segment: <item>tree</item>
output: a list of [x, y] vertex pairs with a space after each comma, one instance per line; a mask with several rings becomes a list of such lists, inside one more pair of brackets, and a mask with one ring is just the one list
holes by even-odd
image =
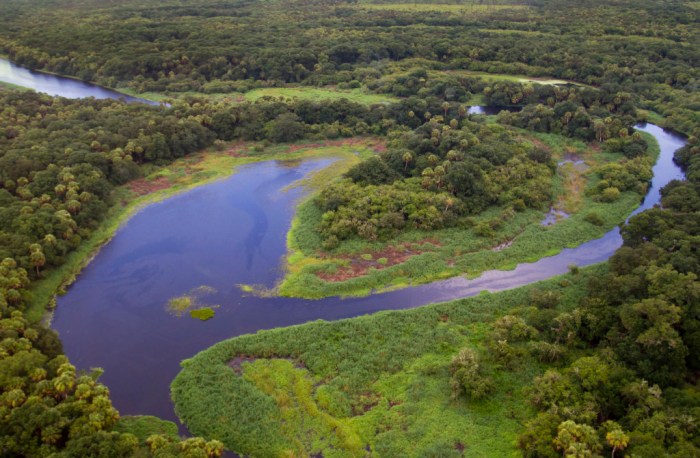
[[620, 429], [616, 429], [611, 431], [606, 434], [606, 440], [608, 444], [612, 447], [611, 457], [614, 458], [616, 450], [624, 450], [629, 443], [629, 437]]
[[570, 420], [561, 423], [558, 427], [558, 433], [554, 440], [555, 447], [560, 450], [565, 458], [595, 458], [600, 457], [599, 453], [602, 449], [595, 429], [588, 425], [582, 424], [578, 424]]
[[265, 126], [265, 134], [268, 139], [275, 142], [288, 142], [296, 140], [303, 137], [304, 133], [304, 125], [299, 121], [299, 117], [293, 113], [284, 113], [279, 115], [272, 121], [268, 122]]
[[406, 171], [408, 167], [408, 164], [413, 160], [413, 156], [410, 151], [409, 153], [407, 150], [402, 156], [404, 164], [404, 171]]
[[37, 277], [41, 277], [39, 268], [44, 266], [46, 262], [46, 259], [41, 247], [41, 245], [37, 244], [31, 244], [30, 247], [30, 261], [35, 268]]
[[484, 398], [493, 390], [493, 382], [490, 377], [485, 376], [477, 354], [472, 350], [468, 348], [462, 348], [456, 356], [452, 360], [450, 367], [450, 372], [452, 376], [450, 382], [452, 389], [452, 398], [456, 399], [463, 393], [468, 399], [477, 400]]

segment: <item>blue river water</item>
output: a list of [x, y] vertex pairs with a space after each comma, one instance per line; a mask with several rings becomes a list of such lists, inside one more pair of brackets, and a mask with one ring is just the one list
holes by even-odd
[[83, 81], [35, 71], [19, 66], [6, 59], [0, 58], [0, 81], [24, 87], [53, 96], [60, 96], [68, 98], [80, 98], [93, 97], [97, 99], [121, 99], [128, 102], [146, 103], [152, 105], [158, 105], [160, 103], [122, 94], [116, 91]]

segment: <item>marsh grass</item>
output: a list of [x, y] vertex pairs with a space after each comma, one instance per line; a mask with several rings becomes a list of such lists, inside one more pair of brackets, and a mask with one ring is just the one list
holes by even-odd
[[167, 307], [170, 312], [178, 316], [180, 316], [190, 309], [193, 305], [193, 298], [186, 296], [179, 296], [181, 297], [176, 297], [169, 300]]
[[[531, 305], [535, 292], [540, 295], [550, 292], [561, 299], [555, 307], [562, 311], [571, 311], [585, 293], [585, 286], [592, 275], [599, 274], [606, 266], [595, 266], [543, 282], [516, 289], [402, 311], [381, 312], [373, 315], [332, 322], [318, 321], [302, 325], [260, 332], [223, 341], [185, 361], [171, 388], [177, 414], [193, 433], [222, 440], [228, 448], [242, 454], [254, 456], [315, 455], [343, 457], [366, 456], [367, 452], [379, 456], [452, 456], [459, 444], [465, 446], [467, 456], [521, 456], [514, 443], [522, 424], [534, 414], [524, 390], [547, 368], [527, 354], [508, 370], [485, 360], [496, 390], [483, 401], [451, 400], [449, 365], [453, 355], [465, 346], [484, 354], [496, 318]], [[234, 358], [246, 358], [238, 373], [234, 368]]]
[[181, 296], [176, 297], [169, 300], [166, 307], [169, 313], [179, 317], [183, 316], [187, 311], [191, 317], [205, 321], [212, 318], [215, 314], [214, 308], [218, 308], [218, 305], [210, 306], [203, 306], [204, 297], [213, 294], [217, 292], [215, 288], [206, 285], [202, 285], [192, 289], [187, 293]]

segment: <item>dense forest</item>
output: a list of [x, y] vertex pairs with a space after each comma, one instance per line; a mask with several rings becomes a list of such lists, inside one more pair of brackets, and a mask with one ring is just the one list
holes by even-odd
[[[9, 0], [0, 3], [0, 53], [19, 65], [170, 101], [169, 105], [128, 104], [117, 100], [67, 99], [0, 87], [0, 454], [4, 456], [220, 456], [225, 448], [255, 456], [502, 456], [516, 447], [524, 457], [700, 456], [698, 373], [700, 369], [700, 258], [700, 69], [700, 10], [694, 1], [658, 1], [397, 2], [334, 1], [118, 1]], [[262, 149], [272, 144], [365, 136], [382, 137], [385, 147], [323, 187], [299, 209], [307, 245], [316, 256], [342, 255], [447, 231], [474, 234], [482, 249], [520, 232], [558, 204], [564, 186], [557, 162], [569, 154], [592, 151], [578, 208], [585, 236], [622, 222], [629, 205], [644, 195], [650, 178], [654, 146], [633, 127], [648, 120], [688, 136], [687, 145], [675, 154], [688, 179], [664, 187], [661, 206], [637, 215], [621, 228], [624, 244], [606, 264], [526, 288], [413, 310], [267, 332], [223, 342], [188, 361], [172, 387], [178, 414], [199, 438], [181, 439], [172, 425], [154, 418], [121, 420], [97, 371], [81, 372], [68, 362], [55, 331], [25, 316], [38, 280], [52, 275], [103, 226], [110, 211], [134, 197], [124, 186], [202, 148], [221, 150], [236, 141]], [[480, 104], [509, 108], [496, 116], [471, 115], [467, 107]], [[337, 265], [313, 270], [314, 282], [337, 274]], [[245, 96], [259, 89], [279, 90], [256, 100]], [[322, 97], [284, 97], [287, 89]], [[386, 101], [361, 97], [383, 94]]]
[[[40, 3], [12, 0], [1, 5], [0, 48], [19, 64], [98, 82], [112, 87], [125, 86], [141, 91], [190, 91], [211, 93], [247, 90], [253, 87], [291, 83], [320, 86], [335, 85], [366, 86], [405, 96], [433, 91], [448, 99], [459, 97], [467, 88], [456, 88], [460, 70], [560, 78], [629, 92], [639, 103], [664, 115], [669, 126], [688, 133], [698, 121], [697, 74], [698, 48], [697, 11], [690, 2], [642, 2], [601, 5], [594, 2], [548, 2], [465, 5], [461, 8], [437, 7], [413, 11], [404, 4], [394, 8], [362, 3], [322, 2], [267, 2], [263, 9], [255, 1], [185, 4], [177, 2], [100, 4], [92, 7], [52, 8], [53, 2]], [[426, 87], [396, 74], [416, 66], [440, 72], [442, 82]], [[516, 93], [510, 102], [519, 103]]]

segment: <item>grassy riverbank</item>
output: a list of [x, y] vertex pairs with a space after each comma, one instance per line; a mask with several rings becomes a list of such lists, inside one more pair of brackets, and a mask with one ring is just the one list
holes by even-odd
[[[292, 145], [277, 145], [265, 148], [258, 144], [241, 143], [229, 145], [219, 150], [209, 149], [176, 161], [168, 166], [156, 169], [145, 178], [133, 181], [115, 192], [116, 205], [111, 208], [107, 217], [100, 226], [79, 248], [66, 257], [66, 261], [58, 268], [45, 272], [43, 278], [32, 283], [27, 301], [28, 305], [26, 316], [32, 322], [40, 321], [47, 309], [52, 307], [55, 294], [63, 292], [100, 249], [129, 218], [147, 205], [164, 200], [174, 195], [234, 174], [236, 167], [250, 163], [268, 160], [294, 161], [310, 158], [332, 157], [338, 159], [328, 171], [320, 171], [317, 176], [325, 180], [331, 178], [334, 173], [342, 173], [362, 158], [373, 153], [373, 148], [379, 144], [378, 140], [370, 138], [356, 138], [316, 143], [299, 143]], [[309, 180], [314, 181], [313, 175]]]
[[7, 90], [28, 91], [32, 91], [32, 89], [22, 86], [17, 85], [10, 83], [0, 81], [0, 90]]
[[[320, 210], [309, 200], [298, 207], [287, 241], [290, 254], [287, 260], [287, 274], [279, 287], [279, 293], [284, 296], [318, 298], [336, 295], [347, 296], [362, 296], [378, 290], [389, 290], [461, 275], [475, 277], [487, 270], [509, 270], [524, 262], [531, 262], [600, 237], [623, 221], [639, 204], [641, 195], [628, 191], [611, 203], [598, 202], [586, 195], [585, 190], [596, 185], [600, 178], [589, 171], [588, 167], [619, 160], [621, 155], [596, 152], [583, 143], [555, 135], [526, 133], [522, 131], [524, 141], [537, 142], [549, 149], [556, 160], [561, 161], [572, 158], [585, 161], [585, 165], [562, 164], [552, 182], [555, 197], [553, 208], [570, 215], [549, 226], [540, 224], [547, 214], [532, 209], [504, 217], [504, 208], [492, 208], [474, 217], [468, 227], [458, 227], [429, 232], [421, 231], [404, 232], [398, 237], [384, 243], [355, 239], [344, 242], [332, 252], [321, 252], [322, 241], [316, 228], [322, 217]], [[654, 158], [658, 157], [659, 147], [651, 135], [643, 134], [650, 144], [648, 154]]]
[[247, 335], [222, 342], [182, 362], [183, 369], [171, 385], [177, 414], [193, 433], [222, 440], [229, 449], [251, 456], [366, 456], [368, 451], [379, 456], [461, 456], [520, 456], [515, 440], [525, 421], [533, 415], [525, 390], [547, 367], [525, 351], [508, 368], [487, 361], [484, 368], [493, 378], [495, 390], [483, 401], [451, 400], [449, 363], [460, 348], [469, 348], [483, 355], [488, 354], [495, 319], [506, 314], [535, 315], [541, 297], [556, 298], [547, 303], [549, 320], [559, 312], [572, 310], [583, 295], [588, 278], [606, 267], [598, 266], [547, 281], [499, 293], [490, 294], [404, 311], [385, 312], [336, 322], [319, 322]]

